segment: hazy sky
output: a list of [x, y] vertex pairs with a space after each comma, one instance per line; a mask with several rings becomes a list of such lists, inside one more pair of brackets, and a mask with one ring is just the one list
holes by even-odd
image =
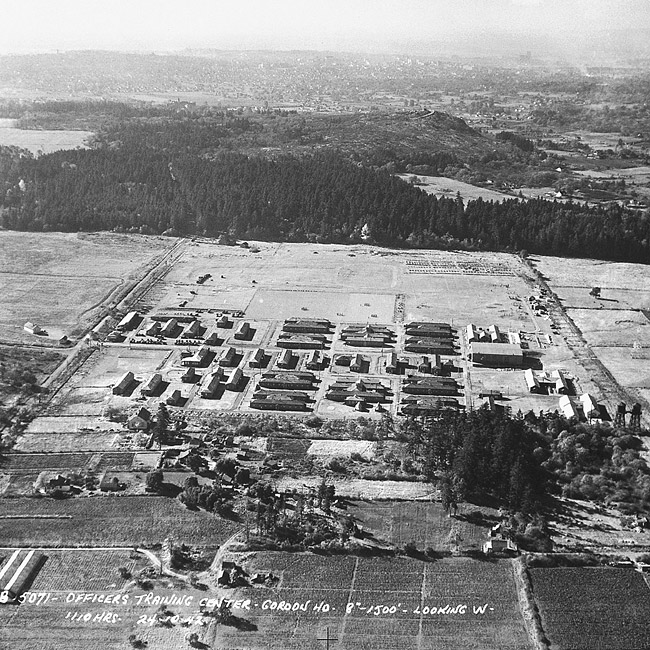
[[561, 37], [568, 45], [579, 43], [588, 35], [603, 30], [614, 34], [622, 28], [650, 28], [650, 0], [168, 0], [13, 0], [4, 0], [1, 13], [0, 53], [84, 49], [171, 50], [192, 47], [232, 48], [381, 50], [384, 44], [407, 51], [409, 43], [450, 41], [476, 43], [484, 34], [497, 32], [524, 33], [544, 39]]

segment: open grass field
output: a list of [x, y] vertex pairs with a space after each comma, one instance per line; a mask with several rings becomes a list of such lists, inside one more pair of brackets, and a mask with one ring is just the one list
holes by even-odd
[[[460, 181], [443, 177], [425, 176], [417, 175], [418, 181], [417, 185], [428, 194], [433, 194], [439, 198], [442, 197], [455, 199], [458, 192], [465, 201], [481, 198], [486, 201], [493, 201], [500, 202], [513, 197], [496, 191], [476, 186]], [[408, 181], [414, 175], [410, 174], [398, 174], [398, 176]]]
[[173, 244], [172, 239], [101, 233], [35, 233], [0, 231], [0, 294], [4, 297], [0, 304], [0, 339], [33, 343], [44, 339], [25, 332], [22, 327], [26, 321], [35, 322], [46, 330], [51, 338], [77, 333], [88, 326], [102, 303], [110, 300], [111, 293], [121, 285], [144, 271], [146, 264]]
[[93, 133], [86, 131], [51, 130], [26, 130], [15, 128], [15, 120], [7, 119], [0, 119], [0, 146], [15, 146], [29, 150], [34, 154], [49, 153], [60, 150], [82, 148], [87, 148], [86, 140]]
[[[450, 518], [438, 502], [359, 502], [354, 503], [348, 510], [365, 532], [373, 534], [376, 539], [402, 547], [412, 541], [421, 552], [430, 547], [439, 552], [449, 552], [453, 550], [478, 550], [487, 538], [490, 523], [486, 517], [484, 525], [478, 525], [469, 521], [464, 517]], [[495, 516], [497, 512], [482, 508], [486, 516]], [[471, 511], [467, 505], [464, 510]]]
[[[238, 527], [234, 523], [211, 514], [187, 510], [179, 501], [163, 497], [97, 497], [59, 500], [45, 499], [7, 499], [2, 502], [2, 512], [3, 516], [29, 515], [29, 518], [1, 519], [0, 544], [7, 546], [132, 546], [136, 545], [151, 546], [163, 542], [165, 538], [172, 537], [178, 543], [186, 542], [195, 545], [217, 545], [232, 534]], [[42, 518], [43, 514], [54, 518]]]
[[535, 599], [539, 605], [543, 628], [553, 650], [644, 650], [650, 646], [650, 629], [647, 624], [650, 613], [650, 591], [644, 575], [629, 569], [593, 568], [530, 569]]
[[[467, 648], [523, 650], [530, 647], [519, 608], [510, 562], [481, 563], [466, 559], [451, 559], [428, 563], [400, 558], [387, 559], [345, 558], [258, 553], [245, 566], [249, 573], [268, 571], [281, 578], [277, 588], [237, 589], [237, 597], [251, 599], [251, 613], [243, 614], [257, 629], [245, 633], [221, 626], [210, 626], [201, 639], [211, 647], [229, 649], [321, 649], [327, 632], [337, 640], [336, 648], [377, 650], [414, 649], [460, 650]], [[262, 604], [282, 601], [307, 605], [304, 611], [271, 611]]]

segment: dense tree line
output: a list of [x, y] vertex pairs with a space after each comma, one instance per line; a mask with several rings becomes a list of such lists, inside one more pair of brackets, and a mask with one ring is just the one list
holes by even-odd
[[528, 514], [539, 511], [548, 496], [552, 495], [617, 504], [627, 513], [647, 512], [650, 495], [650, 469], [640, 453], [642, 441], [626, 429], [569, 421], [556, 413], [510, 415], [482, 408], [468, 413], [448, 413], [437, 419], [407, 418], [400, 427], [397, 437], [405, 442], [412, 457], [426, 478], [439, 484], [443, 505], [451, 511], [458, 502], [491, 495], [513, 511], [520, 511]]
[[[89, 150], [62, 151], [36, 158], [6, 148], [0, 151], [3, 228], [39, 231], [108, 230], [214, 236], [225, 231], [237, 237], [295, 241], [346, 242], [368, 241], [395, 246], [461, 248], [495, 250], [526, 250], [537, 253], [647, 262], [650, 249], [650, 218], [615, 205], [595, 208], [543, 200], [488, 202], [479, 199], [464, 205], [461, 200], [433, 197], [391, 175], [388, 170], [370, 169], [330, 151], [302, 157], [284, 156], [273, 159], [226, 152], [208, 157], [195, 155], [199, 141], [190, 140], [178, 125], [179, 136], [170, 135], [168, 150], [132, 143]], [[142, 139], [156, 127], [151, 122]], [[239, 128], [249, 128], [244, 119]], [[189, 143], [182, 152], [180, 142]]]

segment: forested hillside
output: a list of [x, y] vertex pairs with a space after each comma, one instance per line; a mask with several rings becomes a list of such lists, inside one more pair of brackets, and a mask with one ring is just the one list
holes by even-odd
[[[111, 121], [98, 131], [90, 149], [58, 152], [36, 158], [13, 148], [0, 148], [1, 226], [21, 230], [105, 230], [213, 236], [226, 232], [236, 237], [296, 241], [343, 242], [365, 241], [394, 246], [499, 250], [527, 250], [534, 253], [648, 262], [650, 249], [650, 221], [644, 213], [629, 211], [615, 204], [597, 208], [541, 200], [492, 202], [437, 198], [392, 175], [394, 170], [419, 163], [439, 173], [456, 160], [454, 152], [422, 148], [399, 154], [377, 147], [362, 154], [333, 148], [307, 147], [289, 154], [253, 145], [257, 138], [269, 138], [268, 127], [258, 121], [226, 114], [210, 118], [161, 115], [130, 117], [118, 107], [107, 106]], [[291, 124], [300, 129], [300, 122], [282, 119], [274, 138]], [[455, 118], [448, 125], [459, 139], [468, 128], [452, 124]], [[293, 141], [314, 137], [313, 131], [288, 135]], [[518, 150], [515, 155], [532, 155], [509, 143], [500, 144]]]

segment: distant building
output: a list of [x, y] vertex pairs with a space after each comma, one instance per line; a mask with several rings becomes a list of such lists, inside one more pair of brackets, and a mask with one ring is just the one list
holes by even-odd
[[174, 337], [176, 333], [178, 326], [178, 322], [176, 318], [170, 318], [165, 324], [161, 331], [161, 336], [168, 338]]
[[120, 331], [126, 331], [135, 329], [140, 322], [140, 317], [137, 311], [131, 311], [121, 320], [116, 329]]
[[218, 361], [218, 365], [224, 367], [232, 367], [236, 365], [237, 355], [236, 349], [232, 347], [227, 347], [229, 348], [224, 349]]
[[278, 346], [286, 349], [324, 349], [324, 348], [328, 341], [321, 335], [294, 334], [286, 334], [284, 333], [280, 335], [277, 344]]
[[45, 330], [38, 325], [34, 323], [30, 322], [26, 322], [24, 325], [24, 330], [31, 334], [38, 335], [45, 335]]
[[211, 374], [206, 384], [202, 388], [200, 392], [201, 397], [205, 399], [210, 399], [214, 397], [219, 388], [220, 383], [223, 375], [223, 371], [220, 367], [218, 370]]
[[117, 384], [114, 385], [112, 391], [114, 395], [122, 395], [126, 394], [129, 390], [131, 386], [135, 381], [134, 375], [130, 370], [121, 377]]
[[143, 407], [138, 410], [138, 412], [127, 420], [127, 426], [129, 430], [147, 430], [151, 423], [151, 413], [145, 408]]
[[281, 368], [288, 368], [292, 365], [293, 359], [293, 355], [290, 349], [284, 349], [280, 354], [277, 359], [277, 366]]
[[181, 403], [182, 399], [182, 395], [180, 389], [176, 389], [166, 398], [166, 404], [172, 406], [177, 406]]
[[407, 336], [418, 338], [436, 338], [449, 339], [454, 337], [454, 334], [450, 324], [443, 323], [412, 322], [406, 325], [405, 329]]
[[559, 406], [565, 418], [570, 419], [574, 418], [578, 419], [578, 412], [571, 401], [570, 396], [564, 395], [559, 398]]
[[475, 343], [470, 344], [470, 358], [473, 363], [480, 365], [491, 367], [521, 367], [524, 362], [524, 355], [521, 347], [509, 344], [493, 343]]
[[274, 389], [305, 390], [313, 390], [316, 388], [314, 385], [316, 378], [314, 374], [310, 372], [286, 372], [275, 371], [264, 373], [261, 378], [258, 385], [263, 388]]
[[355, 372], [364, 372], [367, 362], [365, 358], [360, 354], [356, 354], [353, 359], [350, 365], [350, 371]]
[[404, 349], [409, 352], [424, 354], [431, 354], [446, 355], [450, 356], [459, 354], [454, 346], [451, 339], [431, 338], [424, 338], [408, 337], [405, 342]]
[[390, 374], [398, 374], [400, 371], [400, 366], [401, 364], [398, 356], [396, 352], [391, 352], [388, 356], [386, 364], [386, 372]]
[[198, 376], [195, 367], [191, 366], [181, 375], [181, 381], [185, 383], [191, 383], [197, 380]]
[[322, 356], [320, 350], [313, 350], [309, 355], [306, 362], [306, 368], [309, 370], [320, 370], [323, 362]]
[[592, 419], [599, 419], [601, 415], [599, 406], [597, 402], [594, 397], [587, 393], [583, 393], [579, 398], [581, 403], [584, 415], [587, 420]]
[[312, 319], [290, 318], [284, 321], [283, 331], [297, 333], [310, 333], [329, 334], [333, 324], [328, 319]]
[[162, 383], [162, 376], [158, 373], [154, 373], [141, 389], [141, 394], [144, 396], [150, 397], [158, 390]]
[[455, 411], [459, 410], [459, 404], [458, 400], [449, 398], [445, 399], [409, 395], [403, 398], [403, 404], [401, 407], [401, 412], [406, 415], [422, 416], [437, 415], [444, 411], [452, 410]]
[[250, 404], [251, 408], [266, 410], [291, 411], [303, 411], [308, 410], [307, 402], [294, 393], [275, 392], [271, 393], [256, 392], [251, 400]]
[[194, 320], [186, 326], [181, 335], [181, 338], [186, 338], [193, 339], [200, 338], [201, 328], [201, 324], [199, 320]]
[[488, 335], [492, 343], [499, 343], [501, 340], [501, 334], [499, 328], [495, 325], [491, 325], [488, 329]]
[[234, 334], [234, 338], [240, 340], [245, 340], [249, 338], [251, 333], [251, 329], [250, 324], [246, 321], [244, 321], [239, 324]]
[[242, 370], [239, 367], [234, 369], [229, 378], [225, 384], [225, 388], [228, 390], [236, 390], [240, 385], [244, 377]]
[[448, 377], [410, 377], [403, 382], [402, 392], [419, 395], [457, 395], [459, 392], [459, 387], [455, 379]]
[[257, 348], [250, 358], [249, 363], [249, 367], [256, 367], [260, 368], [263, 367], [265, 359], [265, 350], [261, 348]]
[[211, 353], [210, 349], [206, 346], [202, 346], [198, 348], [194, 354], [187, 356], [180, 361], [183, 366], [188, 366], [199, 367], [208, 365], [209, 358]]
[[386, 326], [364, 325], [350, 325], [344, 327], [341, 331], [341, 338], [346, 345], [357, 347], [383, 347], [392, 343], [394, 336], [394, 332]]

